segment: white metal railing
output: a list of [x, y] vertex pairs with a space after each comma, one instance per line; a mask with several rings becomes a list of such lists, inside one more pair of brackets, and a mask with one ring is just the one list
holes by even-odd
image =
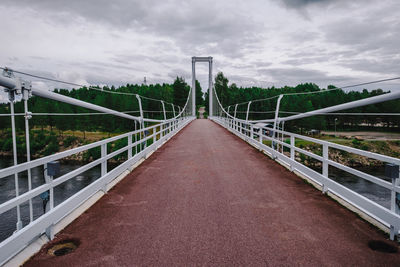
[[[335, 149], [387, 163], [396, 165], [400, 165], [400, 159], [333, 143], [273, 128], [261, 127], [256, 133], [254, 130], [254, 124], [231, 118], [219, 117], [208, 117], [236, 135], [267, 153], [268, 155], [284, 164], [293, 171], [296, 171], [307, 177], [322, 187], [323, 192], [329, 192], [334, 194], [381, 223], [390, 229], [390, 238], [393, 240], [395, 236], [399, 234], [400, 226], [400, 215], [399, 206], [396, 200], [400, 193], [400, 178], [393, 179], [391, 183], [382, 179], [337, 162], [329, 158], [329, 153], [330, 149]], [[391, 196], [390, 209], [386, 208], [354, 191], [329, 178], [329, 173], [328, 171], [330, 166], [337, 168], [365, 180], [391, 191]], [[322, 163], [322, 173], [318, 172], [296, 160], [296, 156], [298, 152]], [[322, 146], [322, 156], [296, 146], [296, 139], [309, 141]], [[290, 139], [289, 143], [285, 143], [284, 139]], [[284, 148], [290, 152], [285, 155]], [[265, 141], [270, 141], [271, 145], [267, 145]], [[268, 132], [272, 134], [265, 134]]]
[[[53, 227], [58, 222], [78, 207], [86, 200], [99, 191], [106, 191], [109, 183], [141, 159], [145, 157], [152, 151], [156, 150], [164, 142], [194, 119], [194, 117], [186, 117], [168, 121], [93, 143], [41, 158], [16, 165], [0, 170], [0, 180], [25, 171], [29, 171], [33, 168], [43, 166], [45, 167], [48, 163], [59, 160], [69, 156], [95, 148], [101, 148], [101, 157], [57, 178], [48, 177], [45, 183], [33, 189], [29, 188], [28, 191], [0, 204], [0, 215], [17, 207], [23, 203], [30, 201], [34, 198], [45, 192], [49, 192], [50, 198], [50, 208], [45, 214], [25, 225], [21, 225], [20, 229], [0, 243], [0, 265], [4, 263], [42, 234], [46, 233], [51, 239], [54, 235]], [[101, 177], [56, 206], [54, 204], [54, 193], [53, 189], [57, 186], [73, 178], [90, 169], [100, 165], [101, 167]], [[127, 160], [112, 170], [107, 171], [107, 161], [114, 157], [127, 152]], [[127, 137], [127, 145], [111, 153], [107, 153], [107, 145]], [[32, 206], [30, 206], [29, 212], [30, 217], [33, 217], [32, 210]]]

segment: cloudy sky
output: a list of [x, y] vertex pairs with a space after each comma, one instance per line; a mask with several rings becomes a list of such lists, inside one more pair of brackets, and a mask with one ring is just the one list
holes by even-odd
[[[144, 75], [150, 83], [172, 82], [175, 76], [184, 76], [188, 82], [191, 78], [191, 56], [213, 56], [215, 64], [214, 74], [218, 71], [223, 71], [230, 81], [242, 86], [270, 86], [295, 85], [302, 82], [313, 82], [323, 87], [332, 84], [339, 86], [385, 78], [400, 76], [400, 0], [263, 0], [246, 1], [226, 0], [199, 1], [183, 0], [21, 0], [0, 0], [1, 25], [0, 66], [78, 83], [118, 85], [129, 83], [142, 83]], [[203, 87], [207, 86], [207, 64], [197, 64], [198, 75]], [[400, 82], [391, 82], [379, 86], [388, 89], [400, 88]], [[46, 88], [52, 85], [36, 81], [33, 85]]]

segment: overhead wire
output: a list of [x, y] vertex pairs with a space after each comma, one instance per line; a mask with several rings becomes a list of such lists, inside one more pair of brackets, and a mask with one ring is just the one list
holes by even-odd
[[[368, 82], [344, 86], [327, 89], [323, 89], [318, 91], [305, 92], [291, 93], [285, 93], [281, 94], [271, 97], [263, 99], [257, 99], [244, 102], [238, 103], [237, 104], [238, 105], [246, 104], [250, 102], [254, 103], [255, 102], [265, 101], [279, 97], [279, 95], [289, 96], [290, 95], [303, 95], [310, 94], [321, 93], [338, 90], [343, 89], [351, 88], [359, 86], [374, 84], [384, 82], [396, 80], [400, 80], [400, 77], [395, 77], [391, 78], [376, 80]], [[236, 104], [232, 104], [232, 105], [229, 106], [235, 106]]]
[[55, 79], [37, 75], [19, 71], [5, 67], [0, 67], [0, 69], [7, 71], [12, 71], [12, 72], [32, 77], [53, 82], [65, 84], [73, 86], [82, 87], [89, 88], [87, 89], [95, 90], [107, 93], [114, 94], [125, 95], [138, 96], [144, 99], [148, 99], [149, 100], [163, 102], [166, 104], [173, 105], [179, 107], [181, 106], [179, 106], [174, 104], [163, 100], [157, 99], [152, 98], [133, 93], [104, 90], [100, 88], [98, 88], [94, 86], [89, 86], [81, 84]]
[[[44, 113], [38, 112], [40, 113], [35, 113], [29, 112], [28, 115], [36, 116], [83, 116], [102, 115], [113, 115], [119, 113], [123, 113], [127, 114], [134, 113], [139, 113], [140, 111], [138, 110], [136, 111], [125, 111], [117, 112], [103, 113], [101, 112], [91, 113]], [[144, 113], [162, 113], [165, 111], [155, 111], [143, 110]], [[15, 113], [14, 116], [23, 116], [27, 115], [26, 113]], [[12, 114], [7, 113], [5, 114], [0, 114], [0, 117], [8, 116], [12, 116]], [[167, 111], [167, 110], [164, 112], [169, 113], [175, 113], [172, 111]]]

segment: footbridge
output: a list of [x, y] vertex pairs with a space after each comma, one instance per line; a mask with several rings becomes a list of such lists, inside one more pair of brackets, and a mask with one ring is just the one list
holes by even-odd
[[[28, 99], [32, 94], [122, 117], [137, 123], [139, 128], [127, 133], [45, 157], [18, 163], [15, 157], [14, 165], [0, 170], [0, 180], [15, 179], [15, 195], [0, 204], [0, 215], [14, 212], [16, 229], [0, 243], [0, 264], [15, 266], [23, 263], [27, 266], [133, 266], [177, 266], [210, 265], [215, 266], [338, 265], [395, 266], [400, 264], [397, 239], [400, 231], [399, 194], [399, 159], [285, 131], [283, 122], [400, 98], [400, 93], [390, 93], [319, 110], [285, 117], [279, 117], [279, 102], [284, 96], [278, 96], [274, 119], [250, 120], [247, 110], [246, 120], [238, 118], [235, 109], [234, 114], [222, 106], [212, 84], [212, 57], [193, 57], [192, 61], [193, 79], [195, 81], [195, 62], [208, 62], [210, 67], [209, 84], [209, 119], [195, 119], [195, 82], [190, 91], [185, 106], [168, 118], [163, 100], [164, 119], [158, 121], [144, 117], [143, 111], [136, 117], [31, 87], [28, 82], [8, 74], [0, 77], [0, 84], [5, 87], [10, 96], [11, 119], [14, 120], [13, 102], [20, 97], [25, 104], [27, 143], [29, 144], [29, 118]], [[333, 166], [390, 192], [390, 206], [386, 207], [332, 179], [329, 171]], [[334, 149], [383, 162], [387, 167], [388, 179], [383, 179], [335, 161], [330, 155]], [[97, 179], [61, 202], [54, 202], [57, 187], [96, 166], [101, 170]], [[61, 159], [95, 148], [101, 151], [100, 156], [72, 171], [65, 173], [57, 173], [57, 167]], [[27, 190], [19, 190], [19, 175], [25, 172], [29, 180], [33, 168], [41, 168], [44, 174], [43, 183], [37, 186], [29, 185]], [[321, 154], [306, 150], [297, 144], [301, 139], [321, 146]], [[40, 198], [45, 192], [49, 195], [48, 206], [43, 214], [35, 214], [35, 205], [42, 205]], [[110, 170], [107, 164], [114, 156], [126, 153], [126, 160]], [[319, 168], [313, 168], [297, 158], [300, 153], [321, 163]], [[111, 152], [109, 147], [118, 140], [126, 140], [126, 146]], [[16, 149], [16, 139], [14, 134], [14, 153]]]

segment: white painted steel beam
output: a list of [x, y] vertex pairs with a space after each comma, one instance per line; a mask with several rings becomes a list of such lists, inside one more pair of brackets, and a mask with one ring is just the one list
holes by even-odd
[[76, 99], [59, 94], [50, 91], [38, 89], [32, 89], [32, 94], [36, 96], [47, 98], [58, 101], [77, 106], [83, 107], [89, 109], [94, 110], [105, 113], [110, 114], [131, 120], [133, 120], [140, 121], [140, 117], [138, 117], [130, 115], [99, 106], [94, 104], [89, 103]]
[[368, 105], [379, 103], [387, 101], [399, 99], [400, 97], [400, 90], [399, 92], [387, 93], [387, 94], [371, 97], [364, 99], [354, 101], [334, 106], [308, 112], [287, 117], [278, 119], [281, 121], [287, 121], [292, 120], [299, 119], [312, 116], [314, 115], [318, 115], [318, 113], [328, 113], [355, 108], [363, 106]]
[[192, 116], [196, 116], [196, 81], [195, 64], [196, 62], [195, 57], [192, 57]]
[[13, 89], [16, 88], [17, 84], [16, 80], [12, 78], [5, 77], [1, 75], [0, 76], [0, 86], [1, 86], [5, 87], [9, 89]]

